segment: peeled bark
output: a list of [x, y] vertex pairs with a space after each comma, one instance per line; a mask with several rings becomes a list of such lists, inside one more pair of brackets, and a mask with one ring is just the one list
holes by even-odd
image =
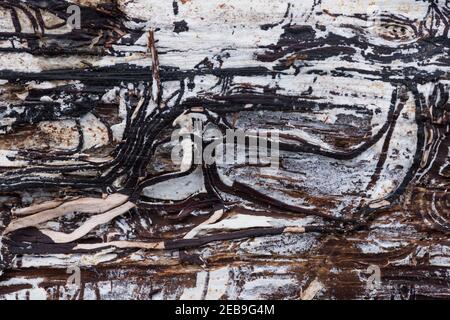
[[[132, 0], [64, 1], [8, 0], [0, 2], [0, 299], [44, 298], [51, 299], [382, 299], [447, 298], [450, 265], [449, 222], [449, 91], [450, 9], [448, 1], [356, 1], [324, 0], [305, 1], [271, 0], [188, 1]], [[230, 164], [194, 163], [195, 139], [203, 135], [202, 148], [223, 140], [206, 135], [213, 129], [224, 134], [230, 129], [246, 131], [246, 143], [257, 133], [266, 132], [268, 150], [279, 148], [279, 167], [244, 160]], [[81, 30], [70, 27], [67, 8], [74, 3], [81, 8]], [[172, 161], [174, 131], [184, 134], [181, 163]], [[81, 283], [66, 283], [74, 266], [81, 269]], [[379, 281], [372, 282], [374, 269], [380, 272]]]

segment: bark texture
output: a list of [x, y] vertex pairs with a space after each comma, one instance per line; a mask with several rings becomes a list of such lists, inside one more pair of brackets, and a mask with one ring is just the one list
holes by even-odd
[[[449, 53], [450, 1], [277, 0], [71, 0], [0, 0], [0, 299], [384, 299], [448, 298], [450, 294], [450, 218]], [[229, 129], [244, 130], [248, 140], [261, 131], [268, 135], [268, 149], [276, 148], [271, 133], [279, 133], [279, 168], [263, 162], [249, 163], [244, 159], [233, 164], [194, 163], [194, 139], [203, 135], [203, 147], [225, 144], [210, 134]], [[175, 130], [184, 134], [181, 164], [171, 161]], [[80, 29], [67, 22], [72, 19], [71, 4], [80, 7]]]

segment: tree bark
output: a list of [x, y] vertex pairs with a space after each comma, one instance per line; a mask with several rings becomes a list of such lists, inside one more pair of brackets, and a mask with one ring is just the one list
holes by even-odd
[[[450, 246], [447, 236], [450, 229], [449, 93], [450, 9], [448, 1], [325, 1], [254, 0], [204, 1], [116, 0], [74, 1], [0, 0], [0, 299], [398, 299], [445, 298], [449, 297]], [[207, 161], [199, 150], [223, 150], [240, 142], [226, 139], [228, 134], [242, 134], [245, 147], [232, 162]], [[75, 4], [80, 8], [80, 29], [74, 28], [68, 7]], [[251, 162], [250, 141], [259, 140], [257, 161]], [[262, 160], [261, 149], [276, 157], [276, 164]], [[178, 162], [174, 160], [175, 147], [182, 153]]]

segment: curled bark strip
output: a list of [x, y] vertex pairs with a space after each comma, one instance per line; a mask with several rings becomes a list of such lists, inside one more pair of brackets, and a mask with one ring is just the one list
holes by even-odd
[[86, 235], [92, 230], [100, 225], [105, 224], [117, 217], [127, 212], [136, 206], [130, 202], [126, 202], [126, 203], [104, 213], [96, 215], [90, 218], [80, 227], [71, 233], [67, 234], [50, 230], [41, 229], [40, 231], [44, 234], [50, 238], [56, 243], [68, 243], [73, 242], [81, 238]]
[[215, 212], [214, 213], [214, 214], [210, 216], [207, 220], [199, 225], [193, 229], [182, 238], [186, 239], [190, 239], [194, 238], [197, 234], [202, 228], [202, 226], [214, 223], [221, 219], [224, 213], [224, 210], [219, 210]]
[[98, 214], [112, 209], [123, 204], [128, 198], [127, 196], [120, 194], [113, 194], [104, 199], [92, 198], [84, 198], [67, 202], [64, 203], [53, 209], [45, 210], [27, 217], [17, 219], [11, 222], [4, 231], [4, 235], [17, 230], [29, 227], [36, 226], [40, 224], [71, 213], [77, 213]]
[[94, 250], [109, 247], [114, 247], [124, 249], [134, 249], [157, 250], [164, 250], [164, 243], [162, 242], [147, 243], [135, 241], [113, 241], [105, 243], [85, 244], [80, 244], [74, 247], [74, 250]]
[[19, 216], [29, 215], [37, 213], [46, 210], [53, 209], [59, 206], [65, 202], [61, 201], [55, 200], [57, 201], [49, 201], [39, 204], [28, 207], [22, 208], [16, 208], [11, 210], [14, 215]]

